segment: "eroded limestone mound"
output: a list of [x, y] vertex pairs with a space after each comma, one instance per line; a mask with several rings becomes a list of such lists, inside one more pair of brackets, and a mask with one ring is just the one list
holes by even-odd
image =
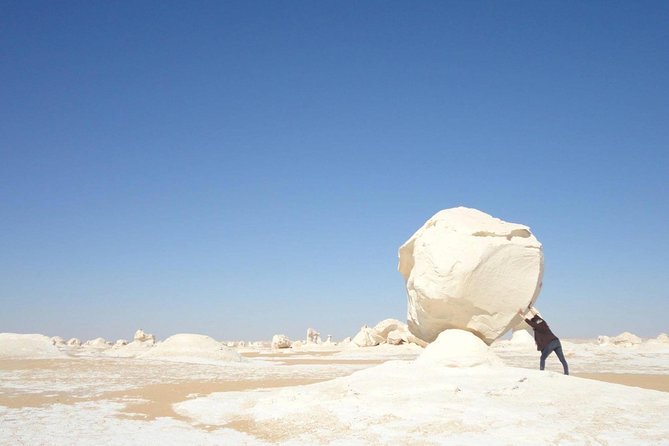
[[194, 362], [205, 361], [214, 361], [237, 362], [244, 360], [237, 352], [208, 336], [196, 334], [177, 334], [168, 338], [163, 342], [157, 344], [139, 357], [172, 361]]
[[440, 211], [432, 217], [408, 240], [399, 249], [399, 262], [398, 269], [405, 279], [408, 298], [408, 325], [411, 332], [424, 341], [431, 342], [445, 329], [461, 329], [470, 331], [489, 344], [520, 322], [517, 310], [535, 303], [540, 290], [543, 273], [543, 259], [542, 246], [526, 226], [502, 221], [476, 209], [460, 207]]
[[0, 333], [0, 358], [57, 358], [68, 357], [63, 353], [54, 345], [49, 337], [43, 335], [37, 334]]
[[487, 366], [496, 367], [504, 365], [500, 358], [479, 338], [472, 333], [467, 331], [456, 329], [450, 329], [444, 331], [438, 335], [437, 339], [426, 347], [424, 351], [416, 360], [416, 364], [432, 366], [449, 367], [464, 367]]

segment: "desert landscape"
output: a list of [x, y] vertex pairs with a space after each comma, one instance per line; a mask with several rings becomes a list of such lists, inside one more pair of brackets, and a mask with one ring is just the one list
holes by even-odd
[[402, 1], [58, 1], [0, 1], [0, 446], [525, 446], [669, 446], [669, 235], [669, 2]]
[[[278, 348], [270, 342], [219, 342], [202, 335], [180, 335], [156, 342], [140, 330], [131, 342], [68, 342], [40, 335], [0, 334], [0, 444], [52, 445], [101, 444], [196, 444], [209, 445], [418, 444], [433, 445], [522, 444], [669, 445], [669, 340], [665, 334], [653, 339], [640, 339], [629, 333], [608, 338], [562, 341], [573, 375], [563, 377], [558, 360], [550, 356], [546, 371], [538, 371], [538, 353], [528, 332], [519, 329], [511, 338], [496, 341], [490, 347], [468, 332], [447, 329], [458, 336], [436, 340], [426, 348], [412, 343], [391, 344], [385, 339], [376, 345], [359, 346], [350, 339], [342, 342], [292, 341], [293, 347]], [[407, 326], [399, 321], [385, 320], [378, 329]], [[365, 333], [383, 331], [367, 327]]]
[[160, 341], [140, 328], [131, 341], [97, 338], [85, 341], [40, 335], [0, 334], [0, 415], [4, 423], [0, 441], [7, 444], [278, 444], [436, 444], [553, 444], [652, 445], [669, 444], [669, 338], [665, 332], [652, 339], [643, 339], [629, 332], [593, 339], [561, 341], [573, 375], [561, 375], [554, 355], [546, 370], [537, 370], [538, 354], [532, 330], [515, 310], [537, 302], [543, 275], [543, 249], [528, 227], [506, 222], [474, 209], [460, 207], [439, 211], [399, 248], [399, 270], [405, 278], [408, 297], [407, 322], [390, 318], [361, 328], [357, 334], [342, 340], [323, 339], [315, 328], [307, 328], [305, 339], [293, 340], [279, 333], [270, 340], [220, 341], [202, 334], [177, 334]]

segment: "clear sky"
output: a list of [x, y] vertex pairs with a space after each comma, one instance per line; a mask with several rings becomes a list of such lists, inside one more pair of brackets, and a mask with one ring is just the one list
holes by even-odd
[[397, 248], [436, 211], [460, 205], [477, 208], [505, 220], [529, 225], [544, 246], [545, 278], [538, 306], [559, 337], [614, 335], [626, 329], [646, 337], [669, 331], [669, 3], [640, 1], [540, 2], [526, 1], [342, 2], [0, 1], [0, 332], [32, 332], [69, 337], [129, 338], [139, 326], [161, 338], [180, 332], [204, 333], [219, 339], [269, 339], [276, 332], [303, 339], [307, 326], [340, 339], [388, 317], [406, 319], [404, 281], [397, 270]]

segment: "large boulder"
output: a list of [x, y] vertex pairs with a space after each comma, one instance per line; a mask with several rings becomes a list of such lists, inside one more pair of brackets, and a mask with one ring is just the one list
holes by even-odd
[[431, 218], [399, 248], [399, 270], [405, 280], [408, 299], [408, 325], [411, 332], [424, 341], [431, 342], [445, 329], [461, 329], [473, 332], [489, 345], [521, 321], [516, 311], [534, 303], [539, 295], [543, 274], [543, 259], [542, 246], [526, 226], [502, 221], [476, 209], [459, 207], [440, 211]]

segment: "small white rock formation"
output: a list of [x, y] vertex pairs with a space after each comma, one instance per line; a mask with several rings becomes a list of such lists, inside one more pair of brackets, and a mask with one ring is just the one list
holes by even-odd
[[399, 248], [399, 270], [405, 280], [408, 299], [408, 325], [411, 332], [427, 342], [433, 341], [442, 330], [455, 328], [471, 331], [489, 344], [520, 322], [517, 310], [533, 304], [539, 295], [543, 274], [543, 259], [542, 246], [526, 226], [502, 221], [476, 209], [460, 207], [440, 211], [431, 218]]
[[156, 342], [155, 337], [153, 334], [149, 334], [145, 332], [140, 328], [135, 332], [133, 340], [139, 342], [147, 342], [153, 344]]
[[178, 334], [170, 337], [162, 342], [157, 344], [139, 357], [144, 358], [156, 359], [181, 362], [198, 362], [198, 360], [208, 360], [232, 362], [238, 362], [243, 360], [241, 356], [237, 352], [208, 336], [196, 334]]
[[610, 342], [611, 338], [609, 336], [601, 335], [597, 337], [597, 344], [602, 345], [606, 345], [610, 344]]
[[313, 343], [320, 344], [321, 342], [320, 333], [316, 331], [316, 330], [312, 328], [308, 328], [307, 331], [307, 336], [306, 341], [309, 345], [309, 343]]
[[62, 337], [58, 336], [53, 336], [55, 337], [51, 337], [51, 341], [54, 346], [64, 345], [66, 344], [64, 339]]
[[616, 336], [609, 339], [609, 343], [619, 346], [628, 347], [641, 344], [643, 339], [629, 332], [624, 332]]
[[656, 341], [657, 341], [660, 343], [669, 343], [669, 336], [665, 333], [661, 333], [656, 337]]
[[299, 341], [295, 341], [291, 344], [291, 348], [294, 349], [299, 349], [303, 347], [303, 342], [298, 340]]
[[291, 347], [291, 343], [290, 339], [286, 336], [282, 334], [276, 334], [278, 335], [274, 335], [272, 339], [271, 346], [274, 349], [280, 349], [289, 348]]
[[71, 338], [67, 341], [67, 345], [71, 347], [78, 347], [82, 345], [81, 341], [77, 338]]
[[99, 337], [92, 340], [87, 341], [82, 345], [87, 348], [98, 349], [106, 349], [112, 346], [111, 345], [111, 344], [107, 342], [104, 338]]
[[68, 356], [62, 352], [54, 345], [49, 337], [38, 334], [28, 334], [0, 333], [0, 358], [60, 358]]
[[390, 332], [394, 330], [401, 330], [407, 328], [407, 324], [403, 322], [396, 319], [388, 318], [390, 319], [385, 319], [376, 324], [374, 327], [375, 332], [379, 335], [385, 340]]
[[374, 328], [371, 328], [366, 325], [360, 329], [360, 331], [353, 337], [352, 342], [356, 345], [360, 347], [369, 347], [378, 345], [383, 342], [385, 342], [385, 338], [378, 334]]
[[128, 345], [128, 341], [124, 339], [118, 339], [114, 344], [112, 347], [113, 348], [119, 348]]
[[420, 365], [447, 367], [463, 367], [486, 366], [496, 367], [504, 365], [500, 358], [496, 355], [487, 344], [471, 332], [457, 329], [448, 329], [439, 334], [436, 340], [427, 346], [421, 355], [417, 358], [415, 362]]

